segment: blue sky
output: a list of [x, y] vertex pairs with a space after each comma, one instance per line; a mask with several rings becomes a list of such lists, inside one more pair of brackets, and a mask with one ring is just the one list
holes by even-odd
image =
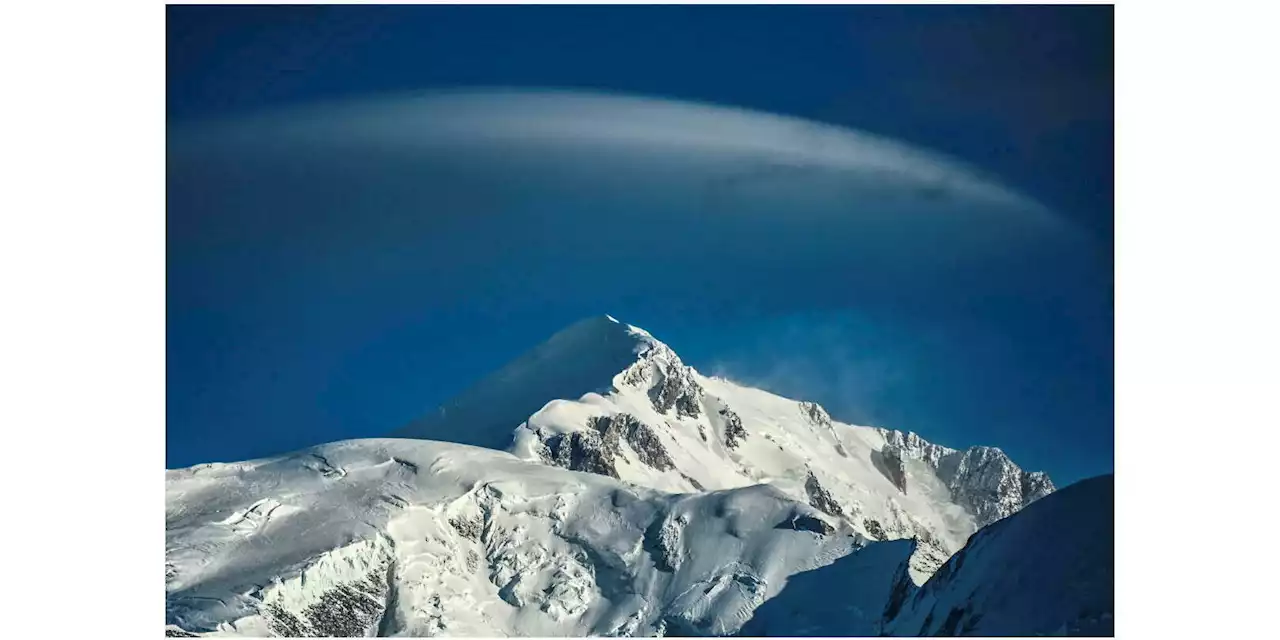
[[[168, 111], [170, 128], [324, 100], [468, 86], [553, 87], [628, 93], [744, 107], [864, 130], [951, 155], [1049, 206], [1093, 244], [1079, 259], [1088, 276], [1065, 278], [1050, 264], [1035, 295], [997, 296], [982, 285], [963, 292], [921, 289], [909, 295], [877, 296], [836, 265], [709, 290], [681, 280], [680, 260], [657, 247], [644, 281], [611, 281], [608, 251], [558, 262], [512, 264], [496, 254], [505, 241], [480, 224], [451, 263], [450, 296], [424, 283], [420, 253], [376, 239], [370, 228], [390, 229], [409, 239], [422, 229], [371, 206], [358, 219], [306, 220], [287, 214], [308, 200], [269, 185], [253, 190], [254, 207], [238, 208], [237, 194], [199, 190], [171, 167], [169, 185], [167, 467], [260, 456], [336, 439], [382, 435], [414, 418], [577, 318], [605, 312], [653, 331], [697, 368], [821, 402], [838, 418], [912, 430], [947, 445], [998, 444], [1026, 467], [1047, 470], [1061, 483], [1112, 470], [1112, 11], [1108, 7], [172, 7], [168, 9]], [[593, 202], [566, 200], [494, 204], [517, 229], [553, 206], [586, 223], [607, 226], [610, 212]], [[452, 205], [463, 210], [478, 203], [465, 197]], [[319, 242], [328, 233], [347, 244]]]

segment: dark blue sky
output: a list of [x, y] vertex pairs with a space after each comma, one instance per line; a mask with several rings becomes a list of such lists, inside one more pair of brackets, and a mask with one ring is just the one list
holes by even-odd
[[[969, 304], [927, 310], [842, 296], [840, 273], [778, 287], [805, 289], [810, 296], [768, 296], [740, 305], [666, 299], [649, 289], [592, 295], [537, 290], [501, 299], [480, 294], [463, 307], [413, 297], [411, 257], [383, 251], [359, 270], [307, 260], [308, 273], [280, 275], [289, 253], [265, 240], [220, 244], [215, 256], [197, 240], [210, 227], [210, 207], [183, 204], [212, 201], [170, 177], [168, 305], [168, 467], [265, 455], [339, 438], [382, 435], [429, 409], [574, 319], [605, 312], [653, 331], [695, 366], [824, 403], [837, 417], [915, 431], [946, 445], [999, 445], [1026, 467], [1048, 470], [1060, 483], [1111, 470], [1113, 464], [1111, 267], [1113, 170], [1112, 9], [1104, 7], [168, 7], [168, 83], [169, 127], [319, 100], [466, 86], [560, 87], [622, 92], [745, 107], [870, 131], [954, 156], [1046, 204], [1089, 234], [1096, 244], [1088, 286], [1067, 287], [1029, 302], [976, 298]], [[476, 269], [501, 269], [500, 259], [480, 256]], [[248, 230], [230, 230], [226, 238], [252, 237]]]

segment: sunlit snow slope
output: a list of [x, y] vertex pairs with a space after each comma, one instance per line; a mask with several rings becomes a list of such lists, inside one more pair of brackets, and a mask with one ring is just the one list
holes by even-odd
[[832, 526], [815, 510], [765, 486], [691, 494], [665, 494], [606, 477], [517, 460], [509, 454], [462, 445], [417, 440], [383, 439], [339, 442], [280, 457], [233, 464], [208, 464], [167, 472], [167, 619], [169, 634], [260, 635], [556, 635], [732, 634], [760, 603], [777, 593], [785, 576], [829, 563], [867, 541], [846, 528]]

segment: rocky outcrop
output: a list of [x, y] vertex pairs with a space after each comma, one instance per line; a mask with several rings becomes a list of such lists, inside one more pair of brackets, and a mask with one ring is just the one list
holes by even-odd
[[740, 417], [728, 407], [724, 407], [718, 411], [724, 423], [724, 446], [730, 450], [735, 450], [746, 439], [748, 434], [743, 425]]
[[1046, 474], [1025, 472], [1012, 462], [1004, 452], [995, 447], [974, 447], [944, 459], [939, 466], [939, 475], [951, 490], [952, 498], [974, 514], [977, 526], [982, 527], [1013, 514], [1055, 490]]
[[674, 410], [679, 417], [697, 418], [701, 414], [700, 401], [703, 391], [694, 379], [690, 368], [680, 365], [659, 368], [659, 381], [650, 389], [649, 394], [655, 410], [664, 414]]
[[1036, 500], [1054, 491], [1054, 485], [1045, 473], [1023, 471], [1000, 448], [979, 446], [960, 451], [927, 442], [916, 434], [880, 429], [886, 443], [881, 453], [882, 472], [894, 481], [896, 472], [890, 462], [892, 458], [918, 460], [927, 464], [950, 491], [952, 499], [972, 514], [979, 528], [1015, 513]]
[[956, 450], [931, 443], [925, 440], [915, 433], [884, 429], [877, 430], [885, 439], [885, 450], [894, 450], [902, 458], [922, 461], [936, 469], [943, 458], [957, 452]]
[[624, 370], [620, 375], [621, 384], [646, 390], [655, 410], [662, 414], [674, 411], [678, 417], [697, 418], [702, 414], [701, 403], [704, 392], [695, 379], [694, 371], [683, 363], [675, 352], [664, 344], [650, 338], [638, 349], [636, 361]]
[[588, 420], [588, 430], [559, 434], [553, 434], [541, 429], [536, 433], [543, 446], [539, 453], [544, 463], [576, 471], [580, 471], [618, 478], [617, 461], [621, 453], [621, 443], [625, 442], [642, 464], [659, 471], [668, 471], [676, 468], [666, 448], [652, 429], [629, 414], [593, 417]]
[[832, 440], [833, 447], [837, 454], [843, 457], [849, 457], [834, 426], [832, 419], [824, 408], [813, 402], [802, 401], [798, 403], [801, 413], [807, 421], [817, 429], [829, 434]]
[[370, 635], [377, 627], [385, 608], [385, 599], [388, 588], [387, 576], [382, 569], [368, 574], [365, 579], [347, 584], [338, 585], [322, 594], [318, 600], [296, 614], [276, 601], [266, 603], [263, 608], [268, 626], [275, 635], [287, 637], [362, 637]]
[[618, 454], [618, 441], [616, 433], [604, 435], [596, 431], [581, 431], [564, 434], [547, 435], [543, 441], [546, 453], [542, 456], [545, 463], [571, 470], [598, 474], [615, 478], [619, 477], [614, 461]]
[[810, 471], [807, 476], [805, 484], [805, 490], [809, 500], [809, 504], [815, 508], [828, 514], [839, 517], [845, 515], [842, 507], [834, 500], [830, 494], [820, 483], [814, 474]]
[[606, 439], [614, 441], [624, 440], [644, 465], [660, 471], [673, 470], [675, 466], [668, 452], [657, 435], [652, 429], [629, 414], [619, 414], [612, 416], [594, 417], [587, 422], [591, 428], [603, 434]]
[[824, 408], [818, 404], [813, 402], [801, 401], [799, 404], [800, 409], [805, 418], [813, 425], [822, 428], [829, 428], [833, 425], [831, 418]]

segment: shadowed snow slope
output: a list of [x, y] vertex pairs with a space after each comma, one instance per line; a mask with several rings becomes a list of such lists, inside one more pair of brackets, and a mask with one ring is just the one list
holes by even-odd
[[718, 378], [704, 376], [682, 362], [677, 353], [642, 329], [602, 316], [578, 322], [480, 382], [430, 416], [397, 432], [396, 436], [455, 441], [506, 450], [524, 460], [595, 473], [668, 492], [689, 492], [768, 484], [799, 501], [808, 503], [871, 540], [918, 539], [911, 569], [916, 582], [922, 582], [978, 528], [1006, 516], [1054, 489], [1045, 474], [1024, 472], [996, 447], [975, 447], [961, 452], [929, 443], [913, 434], [840, 423], [815, 403], [796, 401]]
[[1113, 635], [1114, 603], [1114, 483], [1111, 474], [1080, 481], [1051, 495], [1016, 514], [979, 531], [904, 606], [902, 612], [886, 629], [890, 635]]
[[736, 631], [758, 605], [777, 592], [785, 576], [827, 564], [865, 542], [852, 532], [824, 522], [821, 514], [767, 486], [675, 496], [629, 485], [611, 478], [517, 460], [509, 454], [461, 445], [417, 440], [380, 439], [339, 442], [284, 456], [233, 464], [208, 464], [167, 472], [166, 616], [169, 632], [241, 635], [580, 635], [727, 634]]
[[394, 434], [398, 436], [443, 440], [502, 449], [509, 447], [514, 428], [549, 401], [558, 398], [578, 398], [587, 393], [607, 391], [613, 376], [636, 361], [638, 351], [647, 345], [646, 336], [632, 332], [608, 315], [582, 320], [559, 332], [545, 342], [472, 387], [434, 413]]
[[780, 594], [764, 603], [739, 633], [746, 636], [877, 636], [882, 630], [882, 624], [895, 594], [911, 594], [913, 589], [908, 572], [908, 563], [916, 545], [912, 541], [901, 540], [874, 544], [845, 557], [830, 565], [790, 577]]

